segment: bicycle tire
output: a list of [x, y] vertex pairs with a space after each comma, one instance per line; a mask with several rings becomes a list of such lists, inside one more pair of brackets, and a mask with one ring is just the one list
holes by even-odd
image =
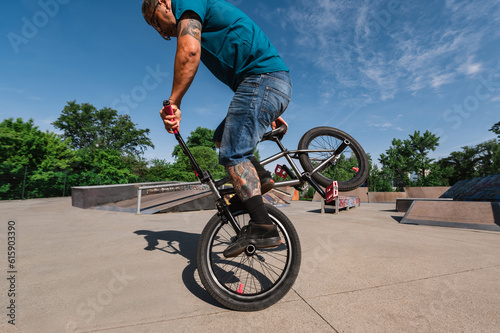
[[[222, 253], [236, 236], [234, 229], [229, 223], [224, 223], [218, 214], [214, 215], [206, 225], [200, 237], [197, 249], [197, 263], [200, 280], [207, 291], [214, 299], [227, 308], [239, 311], [258, 311], [266, 308], [278, 302], [292, 287], [297, 277], [300, 268], [301, 256], [301, 249], [298, 235], [292, 223], [283, 213], [273, 206], [266, 204], [267, 211], [273, 223], [277, 225], [282, 242], [278, 247], [269, 249], [257, 249], [254, 255], [249, 255], [246, 251], [234, 258], [225, 258]], [[241, 226], [247, 224], [250, 218], [243, 207], [230, 207], [235, 218]]]
[[[330, 127], [319, 127], [309, 130], [304, 134], [299, 142], [298, 150], [315, 149], [326, 149], [334, 151], [347, 139], [350, 143], [338, 159], [324, 168], [312, 174], [313, 179], [320, 185], [326, 188], [335, 180], [338, 181], [338, 191], [350, 191], [356, 189], [365, 182], [368, 176], [369, 166], [367, 155], [359, 143], [348, 134], [338, 129]], [[300, 163], [306, 172], [312, 172], [315, 167], [332, 155], [331, 153], [323, 152], [299, 153], [299, 159]]]

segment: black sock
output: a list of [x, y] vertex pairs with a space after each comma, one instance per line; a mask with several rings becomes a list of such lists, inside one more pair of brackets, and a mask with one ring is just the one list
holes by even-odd
[[260, 224], [273, 224], [269, 218], [267, 210], [265, 206], [261, 194], [256, 196], [252, 197], [243, 202], [248, 212], [253, 223]]

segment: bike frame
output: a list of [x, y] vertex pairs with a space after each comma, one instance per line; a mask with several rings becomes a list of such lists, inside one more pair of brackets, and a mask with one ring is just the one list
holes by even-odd
[[[282, 151], [260, 162], [263, 166], [281, 158], [285, 157], [292, 167], [293, 173], [286, 167], [288, 175], [293, 179], [291, 180], [274, 183], [276, 187], [292, 186], [301, 186], [307, 182], [325, 199], [325, 192], [316, 182], [312, 177], [313, 174], [333, 163], [340, 157], [345, 148], [349, 146], [350, 142], [346, 140], [335, 150], [287, 150], [283, 145], [277, 136], [271, 136], [270, 140], [275, 142]], [[232, 214], [224, 198], [224, 195], [235, 193], [234, 189], [224, 190], [219, 190], [210, 172], [203, 170], [196, 161], [177, 129], [174, 133], [176, 139], [189, 160], [193, 170], [202, 184], [208, 185], [215, 197], [216, 201], [216, 205], [221, 218], [231, 224], [231, 225], [238, 234], [241, 227]], [[332, 155], [317, 166], [310, 172], [301, 172], [292, 160], [298, 158], [300, 153], [321, 152], [331, 153]], [[168, 115], [173, 115], [173, 112], [168, 101], [164, 101], [164, 107]]]
[[[288, 150], [284, 147], [279, 138], [275, 137], [272, 137], [272, 141], [278, 145], [280, 152], [273, 155], [261, 161], [260, 160], [261, 165], [266, 165], [276, 160], [284, 157], [290, 164], [294, 173], [293, 173], [286, 167], [285, 169], [292, 180], [276, 182], [274, 187], [297, 186], [301, 186], [307, 182], [325, 199], [325, 192], [316, 182], [311, 176], [315, 173], [322, 170], [329, 165], [334, 163], [340, 157], [342, 153], [350, 144], [349, 140], [345, 140], [336, 150], [318, 149]], [[301, 172], [292, 159], [298, 159], [299, 154], [304, 153], [309, 153], [311, 152], [320, 152], [331, 153], [332, 155], [317, 166], [310, 172]]]
[[[281, 151], [261, 161], [261, 165], [266, 165], [284, 157], [290, 164], [293, 170], [293, 173], [286, 167], [288, 175], [293, 179], [277, 182], [275, 183], [275, 187], [295, 186], [293, 187], [301, 186], [307, 182], [325, 199], [325, 191], [316, 182], [312, 177], [313, 174], [321, 170], [330, 164], [334, 163], [341, 155], [345, 148], [349, 146], [350, 142], [346, 140], [335, 150], [319, 149], [287, 150], [276, 136], [271, 138], [278, 146]], [[175, 132], [175, 137], [191, 164], [193, 170], [201, 183], [208, 185], [215, 197], [216, 201], [216, 205], [220, 215], [230, 223], [237, 233], [241, 230], [241, 226], [237, 223], [229, 209], [229, 207], [224, 199], [224, 195], [235, 193], [234, 189], [223, 189], [219, 190], [213, 178], [209, 172], [201, 169], [183, 139], [179, 132]], [[332, 155], [317, 166], [310, 172], [301, 172], [293, 160], [298, 158], [299, 154], [304, 153], [309, 153], [311, 152], [320, 152], [331, 153]]]

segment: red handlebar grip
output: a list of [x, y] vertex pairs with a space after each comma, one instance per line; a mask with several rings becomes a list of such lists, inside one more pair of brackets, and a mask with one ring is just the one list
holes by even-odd
[[[167, 115], [174, 115], [174, 112], [169, 101], [170, 100], [164, 100], [163, 104], [164, 108], [164, 112], [165, 111]], [[174, 130], [174, 134], [176, 134], [179, 132], [176, 130]]]

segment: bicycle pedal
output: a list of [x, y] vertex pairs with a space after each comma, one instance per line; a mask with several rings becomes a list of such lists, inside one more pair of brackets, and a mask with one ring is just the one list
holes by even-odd
[[332, 201], [337, 197], [338, 197], [338, 183], [337, 181], [333, 181], [331, 185], [327, 187], [325, 194], [325, 199], [326, 203], [328, 203]]
[[284, 179], [286, 179], [288, 175], [283, 165], [277, 165], [275, 169], [275, 174]]

